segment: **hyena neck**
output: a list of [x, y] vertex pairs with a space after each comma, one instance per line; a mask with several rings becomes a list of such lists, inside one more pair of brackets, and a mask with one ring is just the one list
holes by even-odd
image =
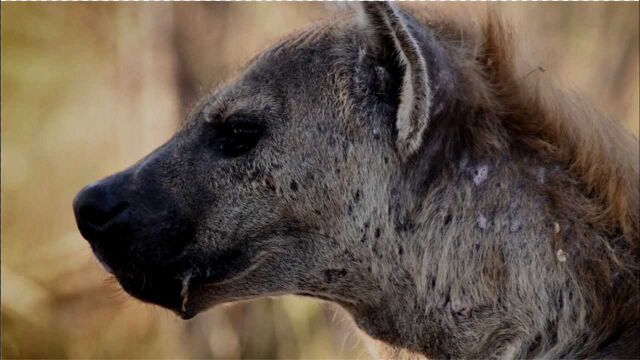
[[[380, 286], [380, 292], [374, 302], [355, 312], [354, 318], [367, 333], [387, 346], [383, 353], [413, 357], [419, 354], [434, 358], [499, 356], [513, 350], [519, 340], [510, 335], [498, 335], [510, 328], [499, 312], [505, 273], [503, 243], [512, 242], [525, 231], [522, 213], [530, 210], [530, 217], [542, 217], [540, 211], [534, 211], [531, 207], [542, 206], [540, 198], [516, 199], [506, 193], [522, 191], [521, 179], [507, 175], [522, 167], [518, 161], [505, 158], [470, 159], [462, 155], [457, 162], [442, 168], [440, 174], [429, 178], [428, 190], [422, 193], [416, 183], [406, 181], [406, 174], [399, 175], [402, 179], [392, 181], [386, 218], [379, 221], [385, 223], [381, 236], [374, 237], [371, 256], [371, 272]], [[497, 335], [492, 338], [483, 338], [492, 333]]]
[[[579, 271], [597, 271], [575, 267], [595, 250], [576, 243], [576, 235], [590, 230], [583, 214], [559, 213], [546, 188], [560, 188], [572, 202], [587, 201], [566, 172], [556, 164], [514, 154], [469, 158], [463, 152], [458, 161], [443, 167], [439, 175], [432, 178], [425, 193], [416, 192], [415, 180], [395, 182], [390, 191], [386, 229], [374, 244], [371, 256], [372, 275], [379, 286], [379, 292], [371, 302], [354, 313], [355, 319], [366, 332], [390, 346], [388, 350], [407, 355], [423, 354], [428, 358], [553, 357], [580, 357], [601, 354], [595, 351], [616, 336], [615, 328], [621, 328], [622, 339], [638, 332], [634, 325], [601, 325], [593, 309], [607, 302], [577, 278]], [[594, 247], [608, 242], [606, 235], [591, 229]], [[610, 264], [612, 274], [625, 271]]]

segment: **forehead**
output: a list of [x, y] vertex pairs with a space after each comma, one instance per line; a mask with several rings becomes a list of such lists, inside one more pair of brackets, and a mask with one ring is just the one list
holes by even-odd
[[280, 112], [289, 102], [310, 100], [323, 92], [330, 91], [335, 72], [344, 33], [334, 22], [311, 26], [302, 31], [289, 36], [252, 59], [237, 78], [210, 96], [201, 107], [203, 112], [220, 114], [220, 118], [238, 111], [253, 112]]

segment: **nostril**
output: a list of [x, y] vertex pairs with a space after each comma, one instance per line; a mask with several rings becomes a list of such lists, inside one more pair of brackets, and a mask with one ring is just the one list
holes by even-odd
[[78, 226], [83, 236], [92, 238], [106, 230], [106, 226], [114, 219], [124, 212], [129, 208], [129, 202], [118, 196], [108, 183], [102, 182], [91, 185], [82, 190], [74, 199], [73, 206]]
[[107, 204], [87, 203], [80, 207], [79, 211], [79, 215], [82, 220], [88, 224], [95, 227], [103, 226], [116, 217], [130, 206], [127, 201], [123, 201], [110, 208]]

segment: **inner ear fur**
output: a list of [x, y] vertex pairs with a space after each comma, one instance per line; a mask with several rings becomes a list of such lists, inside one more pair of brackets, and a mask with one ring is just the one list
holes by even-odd
[[391, 75], [399, 77], [398, 104], [395, 122], [397, 131], [396, 149], [400, 157], [404, 160], [408, 159], [420, 148], [423, 135], [429, 123], [429, 117], [431, 105], [431, 95], [427, 65], [417, 41], [411, 33], [402, 13], [391, 3], [373, 1], [360, 3], [361, 8], [361, 22], [380, 60], [387, 65]]

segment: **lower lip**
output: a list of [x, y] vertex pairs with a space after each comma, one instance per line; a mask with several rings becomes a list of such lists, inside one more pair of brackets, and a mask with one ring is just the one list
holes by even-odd
[[[147, 274], [146, 285], [141, 284], [140, 274], [133, 274], [124, 272], [114, 271], [100, 257], [100, 252], [94, 251], [98, 260], [108, 273], [114, 274], [125, 291], [134, 297], [143, 301], [159, 305], [170, 310], [183, 320], [188, 320], [196, 316], [199, 312], [198, 305], [188, 302], [184, 303], [184, 290], [185, 282], [180, 279], [165, 273], [160, 277], [154, 277]], [[249, 252], [231, 252], [222, 255], [218, 262], [222, 265], [218, 268], [214, 267], [209, 277], [190, 277], [189, 286], [189, 292], [202, 286], [223, 281], [232, 277], [245, 270], [250, 262], [251, 257]], [[163, 288], [154, 290], [154, 285]], [[180, 270], [175, 272], [179, 274]]]

